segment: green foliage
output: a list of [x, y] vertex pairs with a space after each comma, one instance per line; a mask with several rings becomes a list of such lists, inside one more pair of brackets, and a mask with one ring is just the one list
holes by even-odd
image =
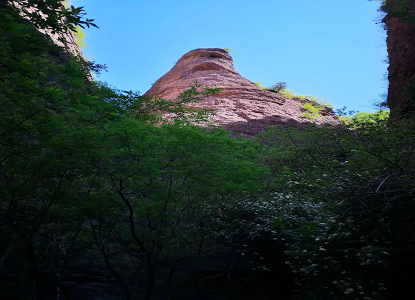
[[284, 97], [292, 99], [294, 97], [295, 97], [296, 94], [290, 90], [286, 89], [282, 89], [284, 90], [280, 90], [280, 95], [281, 93]]
[[[316, 103], [315, 107], [322, 107], [333, 108], [333, 105], [327, 102], [325, 99], [316, 97], [311, 95], [305, 95], [297, 94], [292, 91], [285, 88], [280, 90], [279, 91], [280, 94], [287, 98], [299, 100], [315, 102]], [[303, 107], [304, 108], [308, 110], [307, 108]], [[316, 104], [318, 103], [319, 105]]]
[[316, 97], [309, 95], [296, 95], [292, 98], [300, 100], [305, 100], [315, 102], [317, 103], [318, 101]]
[[81, 48], [83, 48], [87, 47], [87, 44], [85, 42], [85, 33], [81, 27], [79, 26], [77, 26], [76, 31], [75, 30], [74, 34], [76, 41], [77, 45]]
[[264, 87], [260, 84], [262, 83], [258, 81], [254, 81], [255, 84], [261, 89], [266, 89], [266, 87]]
[[406, 0], [382, 0], [381, 3], [380, 11], [384, 12], [388, 14], [388, 16], [397, 18], [401, 22], [415, 22], [415, 16], [413, 12], [415, 6], [413, 2], [414, 1]]
[[305, 112], [306, 113], [301, 113], [300, 116], [306, 118], [311, 119], [313, 119], [319, 116], [311, 113]]
[[387, 123], [389, 118], [389, 111], [384, 110], [380, 110], [373, 113], [358, 113], [350, 117], [342, 116], [338, 118], [346, 124], [355, 128], [368, 128], [375, 127], [386, 128]]
[[[176, 290], [175, 279], [207, 270], [221, 275], [191, 281], [190, 293], [198, 293], [201, 282], [210, 283], [213, 277], [225, 277], [227, 286], [235, 281], [233, 274], [246, 270], [255, 275], [267, 273], [293, 279], [302, 299], [405, 299], [403, 285], [396, 287], [395, 280], [407, 282], [406, 291], [413, 291], [407, 276], [415, 265], [414, 236], [415, 132], [402, 124], [386, 128], [388, 112], [362, 113], [346, 119], [346, 125], [334, 127], [272, 128], [253, 139], [231, 139], [228, 132], [221, 130], [207, 130], [192, 125], [206, 120], [213, 111], [192, 109], [186, 106], [219, 90], [194, 83], [174, 101], [144, 97], [135, 92], [115, 90], [104, 84], [88, 81], [88, 70], [101, 70], [100, 66], [65, 55], [56, 60], [51, 54], [63, 50], [43, 39], [10, 7], [1, 7], [0, 67], [0, 270], [3, 275], [12, 272], [19, 291], [30, 299], [47, 299], [60, 284], [59, 279], [69, 267], [86, 268], [86, 260], [101, 270], [105, 268], [122, 289], [126, 299], [156, 299]], [[298, 96], [287, 90], [279, 90], [283, 94], [309, 101], [303, 107], [312, 118], [324, 108], [309, 96]], [[62, 14], [55, 9], [55, 1], [46, 1], [42, 8], [54, 18]], [[72, 28], [82, 24], [78, 15], [72, 15]], [[1, 281], [1, 291], [9, 292], [9, 281]], [[52, 30], [62, 30], [61, 25], [48, 22]], [[262, 281], [258, 280], [258, 292], [263, 289]], [[47, 25], [37, 18], [38, 26]]]
[[310, 103], [306, 103], [301, 107], [307, 110], [313, 114], [318, 114], [320, 110], [315, 106]]
[[321, 117], [320, 112], [320, 111], [324, 108], [318, 105], [309, 103], [306, 103], [301, 107], [308, 112], [304, 113], [302, 113], [301, 116], [306, 118], [313, 119], [319, 117]]
[[321, 106], [329, 108], [333, 108], [334, 106], [330, 103], [324, 99], [323, 98], [319, 98], [318, 101], [318, 102]]
[[228, 53], [232, 52], [231, 48], [224, 48], [222, 49], [228, 52]]
[[71, 6], [71, 1], [69, 0], [66, 0], [62, 1], [62, 3], [66, 9], [69, 9]]
[[[227, 204], [234, 207], [239, 200], [253, 198], [264, 186], [267, 168], [258, 164], [260, 150], [258, 146], [247, 141], [231, 139], [228, 132], [217, 130], [208, 131], [191, 125], [207, 118], [211, 112], [189, 108], [185, 106], [219, 90], [215, 88], [202, 88], [197, 82], [173, 101], [143, 97], [134, 92], [114, 90], [103, 84], [87, 81], [89, 71], [100, 67], [63, 54], [61, 49], [40, 36], [18, 14], [7, 7], [0, 11], [0, 24], [4, 34], [0, 36], [0, 76], [0, 120], [1, 124], [0, 139], [1, 172], [0, 177], [0, 235], [1, 271], [12, 268], [21, 291], [32, 299], [45, 299], [51, 292], [48, 286], [58, 284], [49, 274], [59, 274], [69, 265], [82, 265], [82, 260], [88, 260], [107, 268], [123, 289], [126, 299], [135, 299], [134, 294], [144, 294], [150, 299], [154, 289], [154, 272], [161, 273], [185, 261], [202, 257], [223, 261], [234, 257], [215, 257], [223, 251], [216, 248], [231, 249], [233, 244], [224, 238], [218, 225], [222, 218], [231, 218], [231, 210], [223, 213], [223, 205]], [[150, 279], [148, 285], [134, 285], [128, 282], [135, 273]], [[59, 59], [55, 59], [47, 53], [60, 53]], [[1, 290], [10, 290], [8, 285], [0, 284]], [[169, 114], [169, 120], [162, 119], [162, 114]], [[131, 260], [125, 264], [126, 256]], [[53, 30], [60, 30], [58, 24]]]
[[[48, 0], [40, 2], [27, 0], [17, 1], [10, 1], [6, 1], [6, 6], [2, 7], [2, 10], [8, 10], [8, 8], [12, 8], [16, 13], [21, 14], [26, 18], [30, 20], [30, 23], [39, 29], [48, 29], [54, 32], [61, 32], [76, 31], [76, 26], [80, 26], [81, 28], [93, 26], [94, 27], [98, 27], [93, 23], [94, 19], [84, 19], [86, 14], [83, 7], [76, 7], [72, 6], [68, 7], [64, 6], [62, 9], [62, 2], [59, 0]], [[32, 8], [36, 9], [33, 11], [29, 10]]]
[[387, 273], [390, 268], [402, 268], [401, 260], [415, 264], [415, 253], [410, 249], [415, 241], [410, 231], [414, 223], [414, 210], [413, 201], [415, 194], [411, 184], [415, 179], [415, 161], [412, 150], [415, 146], [414, 132], [403, 127], [387, 131], [382, 127], [373, 127], [367, 122], [360, 127], [351, 131], [345, 127], [329, 128], [310, 127], [305, 131], [290, 129], [269, 131], [259, 138], [270, 151], [265, 157], [275, 176], [275, 192], [270, 196], [276, 213], [272, 226], [286, 234], [285, 238], [290, 240], [287, 255], [292, 257], [285, 263], [291, 267], [304, 294], [305, 299], [354, 299], [363, 295], [369, 299], [380, 299], [391, 287]]
[[269, 91], [271, 91], [279, 93], [281, 91], [286, 89], [287, 85], [287, 83], [285, 82], [279, 82], [274, 85], [268, 88]]

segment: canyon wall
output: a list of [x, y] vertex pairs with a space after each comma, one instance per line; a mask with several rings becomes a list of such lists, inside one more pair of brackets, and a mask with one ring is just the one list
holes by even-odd
[[384, 22], [387, 30], [387, 48], [389, 59], [388, 75], [389, 83], [387, 102], [391, 112], [390, 118], [392, 122], [397, 121], [409, 116], [408, 113], [415, 113], [415, 1], [390, 0], [385, 2], [383, 9], [387, 12]]

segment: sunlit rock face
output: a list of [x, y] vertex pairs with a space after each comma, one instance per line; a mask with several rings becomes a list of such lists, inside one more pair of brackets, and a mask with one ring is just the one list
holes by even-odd
[[[76, 41], [75, 36], [73, 32], [69, 30], [66, 32], [54, 32], [50, 29], [39, 29], [39, 32], [49, 37], [52, 42], [56, 45], [63, 48], [68, 54], [77, 56], [82, 58], [82, 53], [80, 48]], [[29, 14], [38, 13], [43, 17], [46, 16], [41, 13], [35, 7], [32, 6], [28, 7], [24, 7], [24, 8]], [[21, 11], [23, 7], [18, 1], [13, 1], [12, 6]], [[64, 1], [60, 1], [61, 9], [64, 9]], [[26, 16], [27, 17], [23, 17], [30, 22], [30, 18]], [[25, 15], [22, 13], [20, 14], [23, 16]]]
[[241, 76], [234, 68], [232, 57], [225, 50], [218, 48], [203, 48], [193, 50], [182, 56], [171, 70], [154, 83], [151, 89], [146, 92], [147, 95], [173, 100], [183, 91], [196, 81], [203, 86], [218, 87], [223, 88], [220, 92], [205, 98], [191, 106], [211, 108], [216, 110], [213, 120], [217, 126], [221, 126], [233, 132], [235, 136], [251, 137], [273, 125], [285, 125], [299, 127], [311, 122], [321, 125], [325, 123], [336, 124], [340, 123], [337, 118], [329, 108], [321, 112], [321, 117], [310, 120], [299, 115], [305, 111], [301, 108], [307, 101], [302, 100], [288, 99], [277, 93], [261, 89], [254, 83]]

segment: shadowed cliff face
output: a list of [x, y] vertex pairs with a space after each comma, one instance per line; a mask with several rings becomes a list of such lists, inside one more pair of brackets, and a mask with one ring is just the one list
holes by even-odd
[[[389, 59], [388, 76], [389, 81], [388, 96], [388, 105], [391, 110], [390, 118], [392, 122], [400, 120], [406, 113], [415, 112], [415, 6], [414, 2], [390, 1], [388, 2], [392, 10], [383, 20], [387, 28], [387, 47]], [[396, 3], [397, 9], [392, 5]]]
[[216, 110], [213, 120], [218, 126], [222, 126], [234, 132], [235, 136], [251, 137], [273, 125], [286, 125], [300, 127], [311, 121], [320, 125], [325, 123], [338, 124], [338, 118], [328, 109], [322, 111], [322, 117], [311, 120], [299, 116], [303, 111], [302, 106], [309, 101], [289, 99], [277, 93], [261, 89], [254, 83], [242, 77], [233, 67], [232, 57], [225, 50], [218, 48], [203, 48], [193, 50], [182, 56], [172, 69], [158, 80], [146, 94], [152, 96], [173, 100], [183, 91], [196, 81], [203, 86], [222, 87], [221, 91], [192, 105], [194, 107], [201, 107], [212, 108]]

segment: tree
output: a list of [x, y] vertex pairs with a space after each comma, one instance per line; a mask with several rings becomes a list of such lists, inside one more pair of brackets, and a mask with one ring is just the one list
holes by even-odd
[[[0, 189], [0, 269], [12, 269], [11, 280], [20, 284], [20, 290], [4, 282], [1, 290], [10, 291], [10, 298], [20, 294], [22, 298], [56, 298], [60, 287], [60, 278], [73, 267], [87, 260], [107, 270], [123, 290], [127, 299], [137, 299], [137, 293], [152, 299], [155, 283], [160, 281], [160, 273], [169, 268], [174, 275], [174, 269], [199, 256], [208, 257], [224, 262], [231, 258], [218, 255], [217, 233], [213, 220], [224, 215], [222, 204], [235, 202], [238, 198], [249, 197], [261, 187], [261, 176], [266, 173], [266, 168], [256, 167], [256, 149], [245, 142], [230, 139], [228, 133], [220, 131], [208, 131], [188, 125], [204, 118], [210, 112], [188, 109], [186, 105], [216, 91], [212, 88], [203, 88], [197, 83], [181, 94], [176, 101], [141, 97], [137, 93], [119, 91], [89, 80], [89, 71], [100, 67], [67, 54], [55, 58], [52, 54], [64, 51], [33, 29], [33, 25], [53, 31], [62, 31], [84, 24], [77, 16], [69, 13], [82, 11], [73, 7], [65, 17], [73, 22], [65, 25], [53, 21], [64, 17], [55, 0], [36, 6], [49, 17], [44, 20], [31, 15], [31, 22], [25, 22], [16, 7], [4, 6], [1, 11], [0, 87], [1, 156]], [[165, 122], [160, 115], [167, 112], [173, 117]], [[23, 2], [29, 15], [32, 2]], [[129, 279], [139, 272], [139, 283]]]
[[285, 90], [287, 87], [287, 83], [285, 82], [279, 82], [274, 85], [268, 88], [268, 90], [273, 91], [278, 93], [282, 90]]
[[415, 146], [415, 139], [413, 131], [402, 126], [387, 130], [384, 122], [375, 122], [367, 117], [362, 121], [358, 118], [358, 125], [351, 130], [346, 126], [322, 128], [311, 126], [305, 130], [275, 128], [258, 137], [269, 151], [264, 159], [271, 168], [276, 179], [274, 189], [269, 198], [276, 213], [269, 219], [275, 230], [285, 233], [285, 239], [289, 240], [287, 254], [292, 257], [286, 263], [291, 266], [305, 299], [354, 299], [363, 295], [371, 299], [385, 298], [392, 299], [398, 295], [403, 298], [412, 293], [412, 278], [398, 275], [409, 271], [413, 266], [415, 254], [413, 250], [414, 237], [411, 232], [413, 227], [413, 201], [415, 194], [413, 183], [415, 179], [413, 150]]

